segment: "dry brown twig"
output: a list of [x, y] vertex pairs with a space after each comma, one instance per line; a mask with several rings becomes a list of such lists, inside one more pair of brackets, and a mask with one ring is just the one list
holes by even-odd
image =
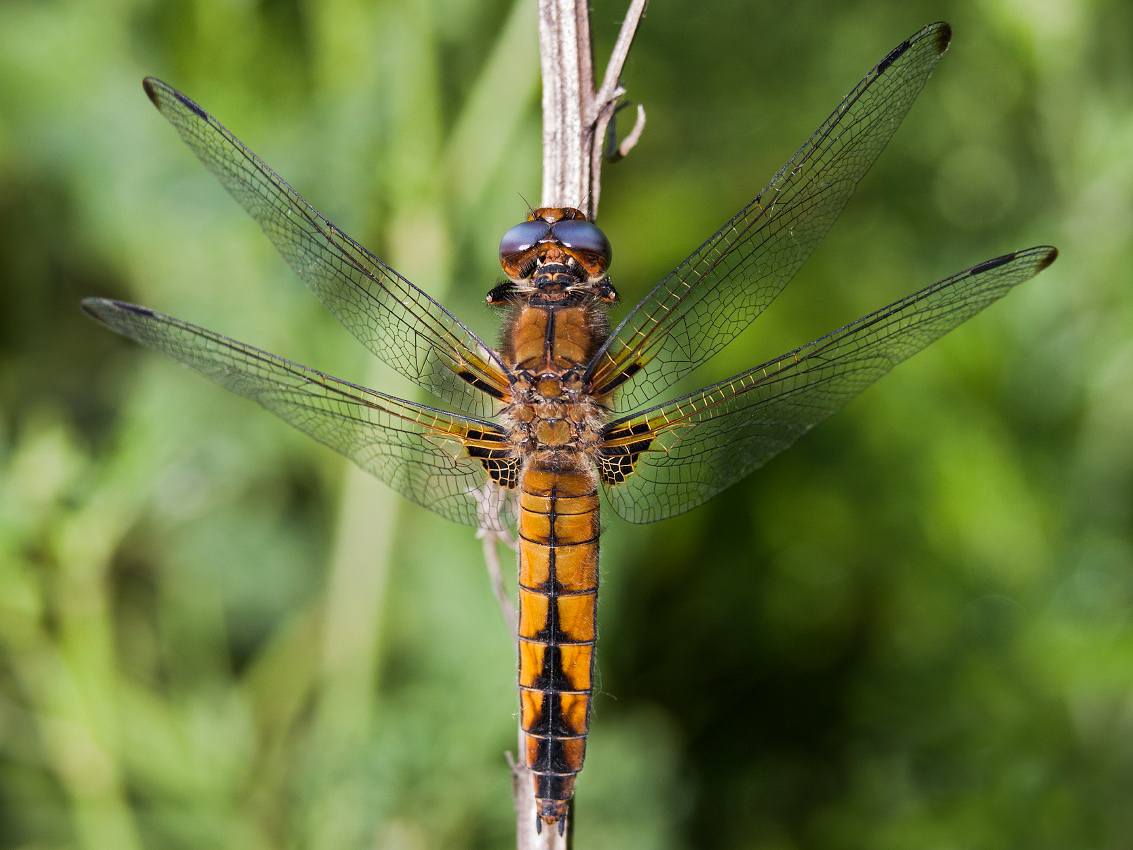
[[[639, 140], [645, 125], [645, 109], [638, 104], [635, 125], [619, 146], [611, 133], [613, 119], [625, 90], [620, 84], [621, 72], [649, 0], [631, 0], [600, 87], [595, 91], [588, 0], [539, 0], [539, 30], [543, 97], [543, 177], [541, 207], [575, 206], [594, 221], [600, 194], [600, 172], [603, 158], [613, 162], [625, 156]], [[520, 728], [518, 757], [507, 754], [513, 777], [514, 800], [517, 819], [517, 850], [563, 850], [571, 846], [572, 824], [568, 821], [563, 835], [555, 828], [537, 830], [537, 812], [531, 775], [523, 761], [524, 735]], [[479, 532], [492, 587], [512, 635], [518, 640], [517, 614], [504, 589], [498, 547], [500, 541], [515, 550], [515, 541], [504, 533], [483, 529]]]
[[[543, 90], [543, 165], [542, 206], [571, 206], [583, 210], [591, 221], [595, 219], [600, 195], [600, 168], [607, 145], [606, 135], [618, 103], [626, 91], [620, 84], [621, 73], [648, 0], [632, 0], [613, 50], [599, 89], [595, 91], [588, 8], [584, 0], [539, 0], [540, 49]], [[619, 147], [614, 148], [614, 158], [621, 158], [636, 144], [644, 127], [645, 111], [639, 104], [635, 126]]]

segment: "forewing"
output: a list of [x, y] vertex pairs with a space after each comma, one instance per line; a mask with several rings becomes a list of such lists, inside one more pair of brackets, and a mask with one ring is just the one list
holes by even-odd
[[650, 522], [681, 513], [699, 505], [764, 464], [899, 363], [1051, 264], [1058, 253], [1051, 247], [1036, 247], [993, 259], [933, 285], [777, 359], [708, 388], [609, 425], [598, 462], [607, 497], [618, 514], [633, 522]]
[[893, 50], [859, 84], [757, 197], [678, 267], [635, 307], [591, 362], [588, 373], [593, 393], [601, 398], [620, 386], [615, 408], [629, 411], [645, 404], [724, 347], [770, 304], [821, 242], [860, 181], [890, 139], [948, 45], [951, 31], [946, 23], [931, 24]]
[[428, 408], [353, 385], [210, 331], [136, 305], [94, 298], [82, 301], [85, 311], [108, 327], [170, 357], [237, 394], [252, 399], [318, 441], [343, 454], [411, 500], [459, 523], [502, 530], [512, 523], [511, 498], [490, 480], [486, 469], [510, 457], [501, 432], [494, 424]]
[[502, 365], [494, 353], [443, 307], [324, 218], [212, 116], [186, 96], [161, 81], [147, 77], [144, 88], [154, 104], [213, 175], [261, 227], [291, 267], [328, 308], [373, 353], [434, 396], [462, 410], [481, 416], [494, 415], [497, 400], [508, 385]]

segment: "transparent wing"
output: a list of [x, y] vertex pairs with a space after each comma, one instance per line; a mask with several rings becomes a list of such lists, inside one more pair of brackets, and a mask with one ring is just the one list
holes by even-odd
[[899, 363], [1051, 264], [1058, 254], [1052, 247], [1036, 247], [990, 260], [933, 285], [777, 359], [698, 392], [610, 424], [598, 459], [607, 497], [618, 514], [633, 522], [650, 522], [688, 511], [752, 472], [833, 413]]
[[859, 84], [757, 197], [677, 268], [637, 305], [591, 362], [587, 373], [594, 393], [601, 398], [621, 386], [615, 407], [622, 412], [642, 406], [716, 353], [752, 322], [773, 300], [815, 250], [840, 213], [858, 184], [893, 134], [950, 42], [950, 27], [943, 22], [925, 28], [893, 50]]
[[325, 219], [211, 115], [186, 96], [157, 79], [147, 78], [144, 83], [148, 96], [200, 160], [261, 227], [291, 267], [328, 308], [369, 350], [434, 396], [467, 412], [486, 417], [495, 413], [496, 401], [508, 386], [504, 368], [494, 353], [443, 307]]
[[133, 304], [93, 298], [82, 301], [83, 309], [106, 326], [176, 360], [235, 393], [255, 401], [320, 442], [341, 453], [409, 499], [459, 523], [502, 530], [512, 523], [512, 507], [508, 492], [492, 483], [486, 470], [490, 462], [506, 462], [509, 455], [500, 430], [494, 424], [428, 408], [350, 384], [202, 328]]

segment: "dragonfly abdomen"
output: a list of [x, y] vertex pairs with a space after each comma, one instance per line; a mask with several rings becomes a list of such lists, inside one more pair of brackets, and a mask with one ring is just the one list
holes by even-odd
[[577, 774], [582, 770], [591, 701], [598, 578], [599, 507], [595, 475], [580, 457], [578, 465], [532, 461], [523, 471], [520, 482], [519, 549], [519, 673], [521, 720], [526, 746], [526, 764], [533, 774], [539, 814], [547, 824], [564, 819]]

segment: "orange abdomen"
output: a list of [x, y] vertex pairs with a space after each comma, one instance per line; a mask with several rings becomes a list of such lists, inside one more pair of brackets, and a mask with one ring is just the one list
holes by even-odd
[[549, 823], [565, 817], [577, 773], [582, 769], [591, 702], [598, 577], [599, 506], [594, 475], [586, 468], [551, 469], [534, 463], [523, 471], [520, 481], [519, 668], [521, 724], [525, 734], [527, 767], [533, 772], [539, 814]]

